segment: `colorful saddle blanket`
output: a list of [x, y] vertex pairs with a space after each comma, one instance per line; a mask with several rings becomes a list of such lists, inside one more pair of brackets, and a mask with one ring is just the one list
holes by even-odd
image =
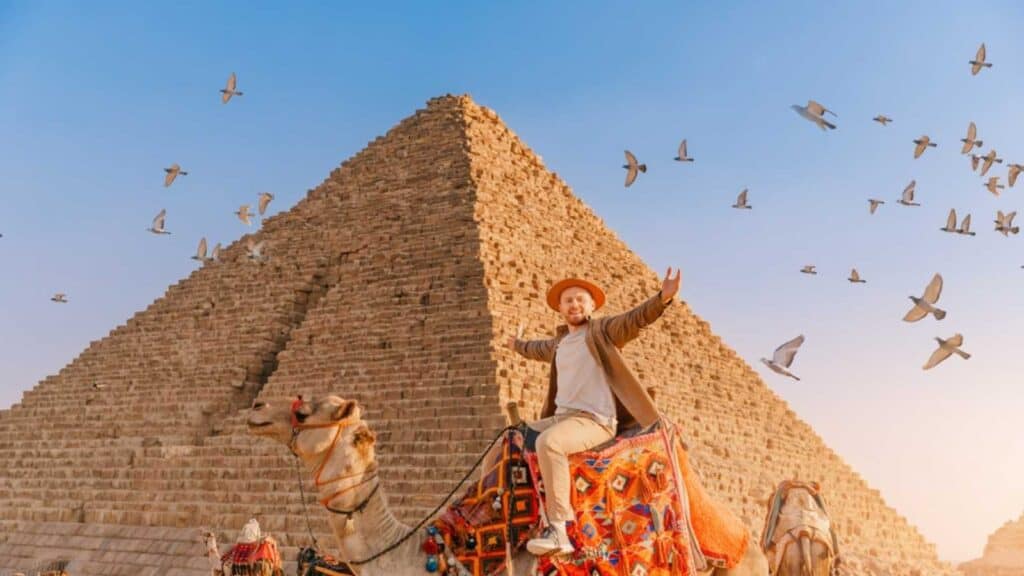
[[283, 573], [282, 563], [276, 541], [271, 537], [267, 536], [256, 542], [248, 543], [237, 543], [225, 554], [221, 558], [222, 565], [231, 566], [233, 575], [276, 576]]
[[[607, 447], [570, 456], [571, 497], [577, 520], [568, 527], [576, 552], [572, 557], [542, 558], [538, 564], [538, 574], [572, 576], [659, 574], [688, 575], [708, 564], [733, 568], [745, 553], [750, 531], [738, 518], [707, 495], [689, 465], [685, 449], [671, 430], [662, 429], [628, 439], [617, 439]], [[538, 525], [543, 504], [543, 484], [534, 454], [524, 449], [524, 434], [515, 429], [486, 455], [479, 481], [428, 528], [429, 536], [423, 546], [429, 557], [427, 567], [443, 574], [483, 576], [501, 572], [511, 551], [523, 545]]]

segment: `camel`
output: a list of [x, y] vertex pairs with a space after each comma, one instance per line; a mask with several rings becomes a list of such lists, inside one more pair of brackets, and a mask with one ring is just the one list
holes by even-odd
[[808, 483], [792, 481], [785, 481], [779, 486], [770, 506], [766, 527], [766, 537], [762, 544], [771, 558], [774, 576], [829, 576], [838, 564], [836, 544], [829, 517], [823, 506], [823, 501], [819, 494], [820, 486], [815, 482]]
[[[314, 477], [321, 503], [330, 510], [329, 523], [339, 548], [338, 557], [351, 563], [360, 576], [423, 576], [426, 556], [420, 551], [424, 536], [421, 530], [388, 552], [378, 555], [408, 534], [410, 527], [398, 521], [388, 508], [386, 495], [380, 487], [379, 466], [375, 457], [375, 434], [361, 417], [362, 413], [357, 402], [332, 395], [315, 400], [301, 400], [291, 406], [255, 402], [246, 423], [251, 434], [276, 441], [289, 447]], [[768, 563], [758, 547], [751, 543], [743, 560], [733, 569], [712, 568], [699, 576], [768, 576]], [[535, 558], [524, 550], [513, 554], [511, 576], [535, 574]]]

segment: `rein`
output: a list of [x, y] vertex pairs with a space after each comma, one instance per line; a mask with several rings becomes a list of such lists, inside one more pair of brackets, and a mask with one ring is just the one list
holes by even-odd
[[[344, 420], [335, 422], [316, 424], [304, 424], [298, 420], [297, 410], [303, 403], [301, 395], [292, 404], [291, 413], [292, 436], [288, 444], [290, 450], [296, 458], [297, 479], [302, 496], [303, 512], [306, 518], [307, 529], [316, 548], [318, 543], [311, 529], [308, 512], [305, 507], [305, 500], [301, 477], [299, 473], [298, 460], [302, 458], [295, 445], [298, 435], [303, 431], [311, 429], [335, 428], [336, 432], [327, 453], [317, 466], [314, 473], [314, 481], [317, 488], [337, 481], [355, 477], [366, 472], [340, 476], [323, 481], [320, 477], [336, 446], [343, 429], [356, 423]], [[343, 515], [350, 521], [355, 514], [363, 512], [380, 487], [378, 472], [376, 468], [371, 473], [370, 477], [320, 500], [321, 504], [330, 512]], [[516, 429], [516, 426], [506, 426], [495, 437], [482, 452], [474, 464], [456, 485], [438, 505], [402, 537], [379, 552], [365, 559], [344, 562], [345, 564], [359, 566], [375, 560], [396, 549], [422, 528], [448, 501], [465, 483], [482, 462], [493, 446], [508, 432]], [[330, 507], [329, 502], [338, 496], [365, 484], [374, 478], [379, 480], [367, 496], [352, 510], [340, 510]]]

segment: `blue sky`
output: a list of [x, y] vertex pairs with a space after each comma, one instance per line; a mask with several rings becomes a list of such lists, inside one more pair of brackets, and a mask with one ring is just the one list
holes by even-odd
[[[0, 3], [0, 254], [6, 281], [0, 283], [0, 406], [7, 406], [190, 272], [197, 237], [228, 243], [247, 231], [231, 214], [264, 190], [277, 195], [270, 212], [290, 208], [336, 166], [435, 95], [464, 92], [495, 111], [655, 270], [683, 267], [682, 297], [751, 364], [797, 333], [808, 337], [794, 365], [801, 383], [766, 374], [765, 380], [892, 504], [936, 544], [943, 559], [963, 560], [980, 555], [987, 534], [1024, 510], [1024, 454], [1021, 332], [1024, 255], [1019, 237], [1005, 238], [991, 230], [994, 211], [1023, 209], [1021, 185], [992, 198], [957, 148], [970, 120], [1008, 162], [1024, 162], [1024, 114], [1015, 102], [1024, 89], [1023, 5], [1011, 2], [795, 2], [501, 3], [278, 4], [264, 3]], [[944, 273], [946, 320], [905, 324], [899, 319], [935, 271]], [[938, 337], [963, 332], [970, 361], [953, 358], [928, 373], [920, 369]], [[823, 133], [788, 109], [813, 97], [838, 113], [838, 131]], [[972, 215], [978, 236], [963, 239], [938, 232], [950, 207]], [[651, 168], [629, 190], [622, 187], [622, 149], [629, 148]], [[232, 70], [246, 95], [222, 107], [216, 93]], [[967, 62], [983, 40], [994, 67], [972, 78]], [[167, 208], [170, 237], [153, 237], [144, 230], [160, 208]], [[910, 179], [917, 179], [920, 208], [902, 208], [894, 202]], [[173, 161], [193, 173], [164, 190], [161, 169]], [[940, 145], [914, 161], [911, 140], [926, 132]], [[683, 136], [697, 162], [683, 167], [670, 160]], [[744, 213], [728, 208], [744, 186], [755, 209]], [[844, 279], [854, 265], [869, 283], [850, 286]], [[71, 304], [59, 307], [47, 299], [55, 291], [67, 291]], [[889, 202], [869, 217], [866, 199], [873, 196]], [[888, 128], [869, 121], [880, 112], [896, 119]], [[819, 266], [817, 278], [797, 273], [805, 263]], [[1005, 183], [1006, 165], [992, 169]]]

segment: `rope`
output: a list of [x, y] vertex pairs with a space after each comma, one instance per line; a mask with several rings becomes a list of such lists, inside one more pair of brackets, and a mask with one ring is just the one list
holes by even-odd
[[483, 451], [474, 464], [467, 472], [459, 482], [438, 505], [404, 536], [391, 545], [370, 557], [362, 560], [348, 562], [350, 564], [359, 566], [377, 559], [395, 549], [406, 541], [423, 527], [429, 519], [433, 517], [462, 486], [480, 465], [490, 450], [505, 433], [516, 428], [515, 426], [505, 426], [494, 438]]
[[[504, 434], [517, 428], [516, 426], [505, 426], [490, 442], [473, 465], [456, 485], [438, 505], [400, 539], [377, 553], [365, 559], [345, 563], [352, 565], [359, 566], [375, 560], [392, 551], [407, 541], [410, 537], [421, 529], [448, 501], [462, 487], [472, 474], [480, 465], [491, 449]], [[303, 512], [310, 537], [314, 544], [314, 548], [318, 549], [318, 543], [312, 531], [308, 511], [305, 505], [305, 499], [297, 453], [296, 455], [296, 469], [302, 503]], [[369, 496], [363, 506], [369, 502]], [[376, 489], [370, 494], [376, 493]]]

